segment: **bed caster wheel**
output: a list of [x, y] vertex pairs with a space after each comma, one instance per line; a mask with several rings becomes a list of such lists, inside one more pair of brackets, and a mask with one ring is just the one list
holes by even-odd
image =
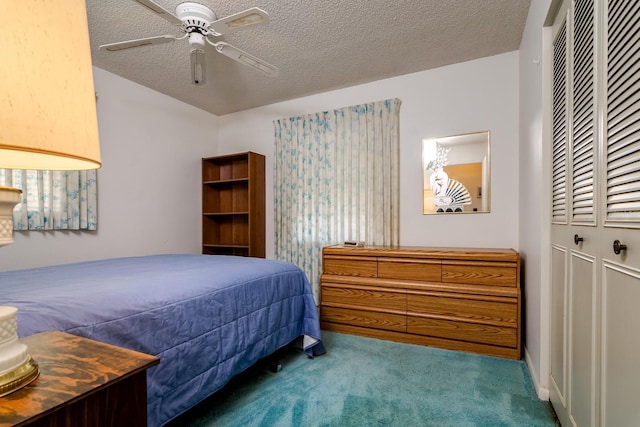
[[275, 359], [273, 360], [271, 360], [269, 364], [269, 371], [271, 371], [273, 373], [277, 373], [281, 371], [282, 369], [282, 365], [279, 360]]
[[282, 364], [278, 363], [273, 363], [275, 364], [271, 364], [269, 370], [273, 373], [277, 373], [281, 371], [282, 369]]

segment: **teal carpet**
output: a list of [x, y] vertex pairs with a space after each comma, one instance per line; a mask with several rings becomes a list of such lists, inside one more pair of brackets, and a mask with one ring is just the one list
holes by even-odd
[[327, 332], [322, 332], [327, 354], [310, 360], [303, 353], [293, 350], [282, 350], [279, 355], [284, 369], [277, 373], [270, 372], [264, 362], [258, 364], [233, 380], [223, 389], [171, 423], [171, 427], [305, 426], [439, 426], [528, 426], [557, 426], [550, 403], [541, 401], [536, 397], [526, 365], [523, 361], [516, 361]]

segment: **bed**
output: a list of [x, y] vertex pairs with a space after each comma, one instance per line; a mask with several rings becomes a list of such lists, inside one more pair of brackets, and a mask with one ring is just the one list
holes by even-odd
[[163, 425], [224, 386], [232, 377], [291, 342], [302, 342], [304, 350], [311, 357], [324, 353], [316, 306], [305, 274], [294, 265], [286, 262], [244, 257], [182, 254], [121, 258], [5, 272], [0, 272], [0, 304], [18, 307], [18, 333], [22, 337], [48, 330], [59, 330], [161, 357], [160, 364], [150, 369], [147, 374], [148, 422], [150, 426]]

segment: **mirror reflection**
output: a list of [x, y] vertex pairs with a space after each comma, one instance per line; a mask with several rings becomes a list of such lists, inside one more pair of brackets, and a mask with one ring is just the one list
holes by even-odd
[[490, 211], [490, 157], [489, 150], [490, 144], [488, 131], [435, 138], [426, 138], [422, 140], [423, 164], [423, 214], [485, 213]]

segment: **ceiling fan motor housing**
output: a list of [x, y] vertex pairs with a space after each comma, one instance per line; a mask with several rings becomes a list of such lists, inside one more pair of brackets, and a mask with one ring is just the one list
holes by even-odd
[[182, 20], [185, 26], [185, 30], [190, 34], [196, 32], [203, 36], [207, 34], [210, 24], [216, 19], [216, 15], [212, 10], [205, 6], [194, 2], [186, 2], [179, 4], [176, 8], [176, 16], [181, 20]]

